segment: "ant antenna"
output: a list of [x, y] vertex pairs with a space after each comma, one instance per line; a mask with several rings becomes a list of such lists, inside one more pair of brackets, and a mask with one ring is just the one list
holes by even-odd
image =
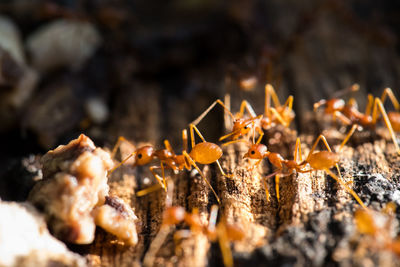
[[332, 97], [334, 98], [338, 98], [343, 96], [349, 93], [358, 91], [360, 89], [360, 85], [356, 83], [355, 83], [349, 87], [342, 89], [333, 93]]

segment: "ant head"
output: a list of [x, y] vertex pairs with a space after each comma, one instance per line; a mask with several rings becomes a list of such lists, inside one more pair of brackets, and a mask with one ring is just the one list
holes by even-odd
[[137, 149], [135, 157], [135, 165], [145, 165], [149, 163], [153, 160], [154, 154], [154, 148], [151, 146], [144, 146], [138, 149]]
[[237, 132], [236, 136], [240, 136], [245, 135], [251, 130], [251, 124], [253, 123], [248, 121], [250, 120], [240, 119], [236, 119], [234, 122], [232, 132]]
[[257, 159], [263, 159], [268, 153], [267, 146], [266, 146], [262, 144], [253, 144], [249, 149], [247, 153], [244, 156], [244, 158]]
[[175, 207], [170, 207], [166, 209], [164, 213], [163, 224], [169, 225], [173, 225], [181, 222], [185, 219], [185, 215], [186, 213], [184, 208], [179, 206], [173, 206]]

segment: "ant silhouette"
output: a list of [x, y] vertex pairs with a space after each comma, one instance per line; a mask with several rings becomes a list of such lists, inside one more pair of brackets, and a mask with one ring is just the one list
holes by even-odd
[[[158, 158], [160, 161], [160, 167], [156, 166], [150, 167], [150, 170], [156, 178], [162, 188], [166, 191], [166, 182], [164, 170], [165, 166], [177, 172], [182, 171], [185, 169], [190, 171], [194, 167], [209, 187], [220, 204], [220, 200], [217, 194], [203, 173], [195, 162], [207, 165], [215, 162], [223, 176], [230, 178], [232, 176], [226, 174], [218, 161], [221, 157], [223, 153], [221, 148], [217, 144], [206, 141], [203, 136], [195, 125], [190, 124], [191, 151], [188, 153], [187, 142], [188, 141], [186, 128], [182, 132], [183, 146], [182, 155], [176, 155], [167, 139], [164, 142], [166, 149], [156, 150], [151, 146], [144, 146], [131, 153], [128, 157], [123, 160], [110, 171], [110, 173], [123, 164], [131, 157], [135, 155], [135, 162], [134, 166], [149, 164], [154, 158]], [[138, 196], [142, 196], [155, 190], [151, 186], [150, 188], [142, 190], [137, 193]], [[202, 141], [202, 142], [195, 144], [195, 131]], [[162, 172], [162, 177], [153, 171], [157, 168], [161, 168]], [[114, 147], [112, 156], [116, 150]], [[121, 138], [122, 141], [127, 139]], [[116, 146], [119, 145], [117, 141]]]
[[166, 207], [163, 214], [163, 219], [160, 230], [151, 244], [149, 249], [144, 258], [143, 263], [144, 266], [153, 266], [155, 257], [172, 228], [182, 222], [189, 226], [189, 229], [181, 230], [177, 231], [174, 235], [175, 242], [183, 238], [187, 238], [194, 234], [204, 234], [212, 242], [218, 240], [223, 258], [224, 264], [225, 266], [229, 267], [233, 266], [233, 259], [230, 247], [230, 241], [239, 241], [243, 239], [245, 235], [241, 227], [235, 224], [228, 224], [224, 218], [217, 225], [218, 206], [214, 204], [211, 208], [208, 224], [202, 223], [197, 209], [193, 209], [192, 213], [186, 212], [184, 208], [180, 206], [172, 206], [172, 201], [173, 183], [168, 180], [168, 188], [166, 202]]
[[[390, 88], [386, 88], [383, 93], [381, 99], [377, 97], [374, 98], [370, 93], [368, 96], [368, 102], [364, 114], [357, 109], [357, 102], [352, 98], [347, 104], [343, 99], [335, 98], [328, 100], [322, 99], [314, 104], [314, 112], [321, 106], [325, 105], [324, 113], [331, 115], [335, 118], [337, 118], [346, 125], [352, 125], [352, 127], [341, 144], [339, 149], [342, 149], [357, 129], [361, 130], [365, 127], [370, 129], [374, 129], [381, 113], [385, 124], [389, 131], [397, 152], [400, 154], [400, 148], [396, 140], [395, 132], [391, 123], [395, 126], [396, 131], [400, 131], [400, 106], [391, 89]], [[389, 97], [398, 112], [390, 112], [390, 118], [387, 113], [383, 105], [383, 103], [388, 95]], [[356, 91], [360, 88], [358, 84], [354, 84], [351, 88], [352, 91]]]
[[[361, 209], [356, 211], [355, 216], [355, 222], [359, 233], [367, 235], [373, 238], [374, 242], [369, 242], [379, 249], [383, 249], [391, 251], [398, 256], [400, 256], [400, 241], [398, 238], [394, 240], [391, 235], [391, 231], [393, 226], [393, 221], [395, 217], [396, 205], [392, 202], [387, 204], [382, 213], [376, 212], [372, 210], [368, 209]], [[381, 223], [377, 222], [381, 219]]]
[[[264, 158], [268, 158], [271, 163], [277, 170], [271, 174], [268, 175], [262, 180], [266, 191], [267, 199], [269, 199], [268, 189], [266, 184], [266, 180], [275, 176], [277, 198], [279, 202], [279, 178], [282, 176], [288, 176], [294, 173], [310, 173], [314, 171], [320, 170], [324, 171], [345, 188], [347, 192], [351, 194], [362, 207], [367, 208], [355, 192], [342, 181], [340, 171], [338, 166], [339, 158], [339, 154], [332, 152], [332, 151], [326, 139], [323, 135], [319, 135], [312, 147], [306, 159], [303, 162], [301, 154], [301, 145], [300, 138], [297, 138], [295, 148], [293, 160], [284, 159], [279, 153], [275, 153], [268, 151], [267, 146], [258, 142], [251, 145], [248, 151], [243, 157], [246, 158], [258, 160], [253, 167], [259, 165]], [[327, 151], [314, 152], [317, 146], [321, 140], [327, 149]], [[332, 167], [336, 167], [338, 171], [339, 177], [330, 170]]]

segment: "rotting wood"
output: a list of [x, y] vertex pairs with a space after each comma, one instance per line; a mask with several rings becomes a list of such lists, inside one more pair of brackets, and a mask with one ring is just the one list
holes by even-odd
[[[245, 229], [247, 235], [245, 241], [237, 243], [232, 247], [235, 255], [251, 254], [263, 245], [274, 247], [281, 234], [285, 235], [288, 227], [303, 227], [318, 214], [326, 209], [334, 211], [332, 219], [335, 220], [351, 222], [352, 212], [359, 206], [350, 194], [322, 171], [314, 172], [310, 174], [299, 174], [281, 178], [280, 185], [280, 202], [276, 200], [274, 179], [270, 179], [268, 183], [271, 199], [267, 202], [260, 178], [272, 171], [266, 159], [261, 167], [252, 171], [248, 171], [249, 163], [241, 158], [247, 148], [241, 143], [226, 148], [221, 163], [226, 170], [233, 170], [233, 178], [222, 177], [213, 165], [205, 166], [203, 170], [206, 176], [211, 182], [221, 199], [220, 216], [226, 216], [229, 222], [240, 222]], [[134, 197], [135, 176], [141, 177], [146, 176], [147, 169], [133, 171], [128, 167], [123, 167], [118, 176], [123, 178], [114, 180], [111, 184], [111, 192], [131, 201], [141, 222], [138, 230], [140, 238], [137, 246], [133, 248], [125, 248], [116, 243], [105, 231], [99, 233], [90, 254], [99, 255], [101, 266], [118, 266], [139, 265], [151, 242], [158, 231], [162, 221], [161, 216], [164, 206], [165, 194], [161, 191], [139, 198]], [[346, 146], [341, 155], [340, 167], [343, 180], [356, 190], [366, 204], [371, 204], [371, 200], [362, 187], [368, 177], [380, 175], [395, 188], [399, 179], [397, 172], [400, 167], [399, 159], [390, 141], [377, 140], [372, 143], [365, 143], [354, 148]], [[196, 234], [175, 244], [173, 238], [174, 230], [185, 228], [184, 224], [172, 229], [157, 255], [155, 264], [162, 266], [204, 266], [221, 261], [218, 245], [212, 245], [203, 234]], [[198, 207], [202, 221], [207, 223], [210, 206], [216, 204], [216, 200], [202, 179], [193, 172], [185, 172], [178, 175], [171, 174], [170, 177], [175, 181], [174, 204], [184, 206], [188, 212]], [[303, 159], [307, 154], [310, 145], [314, 141], [312, 136], [302, 136]], [[400, 201], [393, 196], [385, 195], [388, 200]], [[341, 259], [336, 252], [331, 260]], [[334, 250], [341, 251], [343, 244]], [[298, 262], [307, 262], [307, 260], [298, 259]], [[372, 205], [376, 208], [376, 201]], [[217, 252], [210, 252], [214, 248]]]

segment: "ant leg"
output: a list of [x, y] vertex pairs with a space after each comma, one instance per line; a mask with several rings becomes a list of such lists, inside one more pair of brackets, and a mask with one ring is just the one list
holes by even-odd
[[260, 143], [262, 139], [264, 134], [263, 130], [259, 127], [257, 127], [259, 126], [255, 127], [255, 131], [256, 129], [259, 134], [259, 136], [257, 140], [256, 144], [259, 144]]
[[[320, 140], [322, 140], [322, 141], [329, 152], [333, 152], [332, 151], [324, 135], [320, 134], [314, 143], [307, 157], [306, 161], [308, 161], [310, 157], [314, 151], [316, 147]], [[335, 166], [337, 170], [340, 177], [341, 177], [341, 173], [338, 165], [336, 162]]]
[[121, 142], [126, 142], [133, 146], [134, 147], [136, 146], [134, 145], [124, 137], [123, 136], [119, 136], [119, 137], [115, 145], [112, 150], [111, 155], [112, 160], [114, 158], [117, 151], [117, 150], [121, 144]]
[[118, 168], [123, 165], [126, 161], [137, 153], [135, 150], [133, 153], [132, 153], [118, 164], [113, 168], [107, 172], [109, 173], [107, 174], [110, 174], [116, 170]]
[[332, 151], [324, 135], [320, 134], [316, 140], [315, 141], [307, 157], [306, 161], [308, 161], [308, 160], [314, 151], [320, 141], [322, 140], [322, 141], [326, 147], [329, 152], [333, 152]]
[[386, 88], [383, 93], [381, 97], [381, 101], [383, 104], [387, 96], [389, 96], [389, 98], [391, 101], [393, 105], [397, 111], [400, 111], [400, 106], [399, 102], [395, 96], [393, 92], [390, 88]]
[[374, 98], [372, 94], [368, 94], [368, 101], [365, 112], [365, 115], [369, 116], [371, 112], [374, 100]]
[[336, 117], [337, 118], [343, 123], [346, 125], [350, 125], [352, 124], [351, 120], [344, 115], [339, 111], [335, 111], [333, 114], [334, 121]]
[[288, 124], [283, 118], [277, 111], [276, 109], [271, 107], [270, 109], [271, 111], [276, 117], [279, 122], [286, 127], [290, 126]]
[[275, 177], [275, 184], [277, 199], [279, 203], [280, 198], [279, 189], [279, 187], [280, 177], [278, 173]]
[[241, 142], [243, 142], [248, 144], [251, 143], [247, 140], [243, 139], [235, 139], [237, 140], [230, 141], [222, 144], [222, 146], [226, 146], [230, 144]]
[[218, 239], [219, 244], [223, 258], [224, 266], [229, 267], [233, 267], [233, 260], [232, 253], [230, 247], [230, 243], [228, 237], [226, 226], [225, 227], [224, 223], [219, 223], [217, 227]]
[[272, 85], [268, 84], [265, 87], [265, 98], [264, 111], [264, 115], [268, 118], [270, 118], [270, 113], [269, 115], [270, 111], [271, 101], [271, 97], [269, 93], [270, 87], [272, 87]]
[[139, 197], [141, 197], [159, 190], [161, 188], [162, 188], [160, 184], [156, 184], [154, 185], [153, 185], [147, 188], [141, 190], [137, 192], [136, 191], [136, 196]]
[[200, 137], [203, 142], [206, 142], [205, 138], [202, 135], [196, 126], [192, 124], [190, 124], [190, 131], [191, 139], [192, 149], [195, 145], [195, 142], [194, 131], [196, 132], [199, 137]]
[[354, 124], [348, 133], [345, 138], [342, 142], [340, 146], [338, 151], [341, 151], [345, 145], [354, 133], [355, 131], [359, 126], [358, 124]]
[[372, 123], [375, 124], [377, 120], [379, 114], [378, 113], [378, 108], [382, 115], [385, 123], [388, 129], [398, 154], [400, 154], [400, 148], [397, 142], [395, 133], [393, 129], [391, 124], [384, 107], [380, 99], [379, 98], [375, 98], [374, 106], [373, 110], [372, 119]]
[[362, 201], [358, 196], [354, 190], [353, 190], [349, 187], [337, 176], [331, 171], [328, 169], [324, 169], [324, 171], [328, 174], [341, 185], [345, 188], [347, 192], [351, 194], [361, 206], [365, 209], [367, 209], [367, 208]]
[[207, 179], [194, 161], [186, 151], [183, 151], [183, 154], [187, 159], [190, 164], [191, 165], [195, 168], [206, 183], [209, 187], [215, 196], [217, 200], [218, 203], [220, 203], [220, 200], [217, 194]]
[[218, 160], [216, 160], [216, 164], [217, 164], [221, 173], [224, 177], [231, 178], [233, 177], [233, 174], [229, 175], [225, 174], [225, 173], [222, 168]]
[[286, 106], [289, 110], [293, 110], [292, 109], [294, 98], [291, 94], [287, 99], [284, 105], [283, 104], [284, 108]]
[[275, 107], [278, 108], [276, 107], [281, 107], [281, 105], [278, 97], [272, 85], [271, 84], [267, 84], [265, 88], [267, 94], [267, 90], [270, 95], [271, 93], [271, 97]]
[[241, 102], [240, 109], [240, 110], [238, 114], [239, 114], [239, 118], [242, 118], [244, 114], [244, 110], [246, 109], [246, 110], [250, 115], [251, 117], [255, 117], [257, 116], [253, 108], [252, 107], [248, 102], [249, 101], [244, 100]]
[[[155, 177], [162, 188], [166, 191], [167, 191], [167, 189], [165, 180], [165, 176], [164, 169], [162, 161], [160, 165], [161, 166], [151, 166], [149, 169], [152, 173], [154, 177]], [[153, 170], [157, 169], [160, 169], [161, 167], [162, 173], [162, 177], [161, 177]]]
[[238, 129], [234, 131], [232, 131], [232, 132], [225, 135], [219, 138], [219, 141], [221, 141], [230, 137], [231, 136], [236, 134], [240, 132], [241, 130], [242, 129]]
[[188, 141], [187, 130], [185, 129], [183, 130], [182, 131], [182, 138], [183, 150], [186, 151], [188, 150]]
[[294, 155], [294, 160], [296, 163], [301, 162], [302, 162], [301, 144], [301, 142], [299, 136], [296, 140]]
[[233, 121], [235, 119], [232, 113], [231, 112], [220, 99], [218, 99], [212, 103], [200, 116], [190, 123], [191, 124], [195, 125], [199, 124], [202, 119], [213, 109], [216, 104], [220, 104], [224, 109], [226, 113], [227, 112], [231, 117]]
[[270, 200], [270, 196], [268, 186], [266, 182], [266, 180], [264, 177], [262, 180], [266, 196], [268, 203]]
[[175, 153], [170, 143], [166, 138], [164, 141], [164, 145], [167, 150], [173, 154], [175, 154]]
[[147, 267], [151, 267], [154, 266], [154, 260], [156, 256], [157, 253], [161, 247], [164, 242], [170, 231], [171, 226], [167, 225], [162, 225], [160, 230], [154, 239], [150, 246], [148, 251], [145, 256], [143, 260], [143, 266]]

